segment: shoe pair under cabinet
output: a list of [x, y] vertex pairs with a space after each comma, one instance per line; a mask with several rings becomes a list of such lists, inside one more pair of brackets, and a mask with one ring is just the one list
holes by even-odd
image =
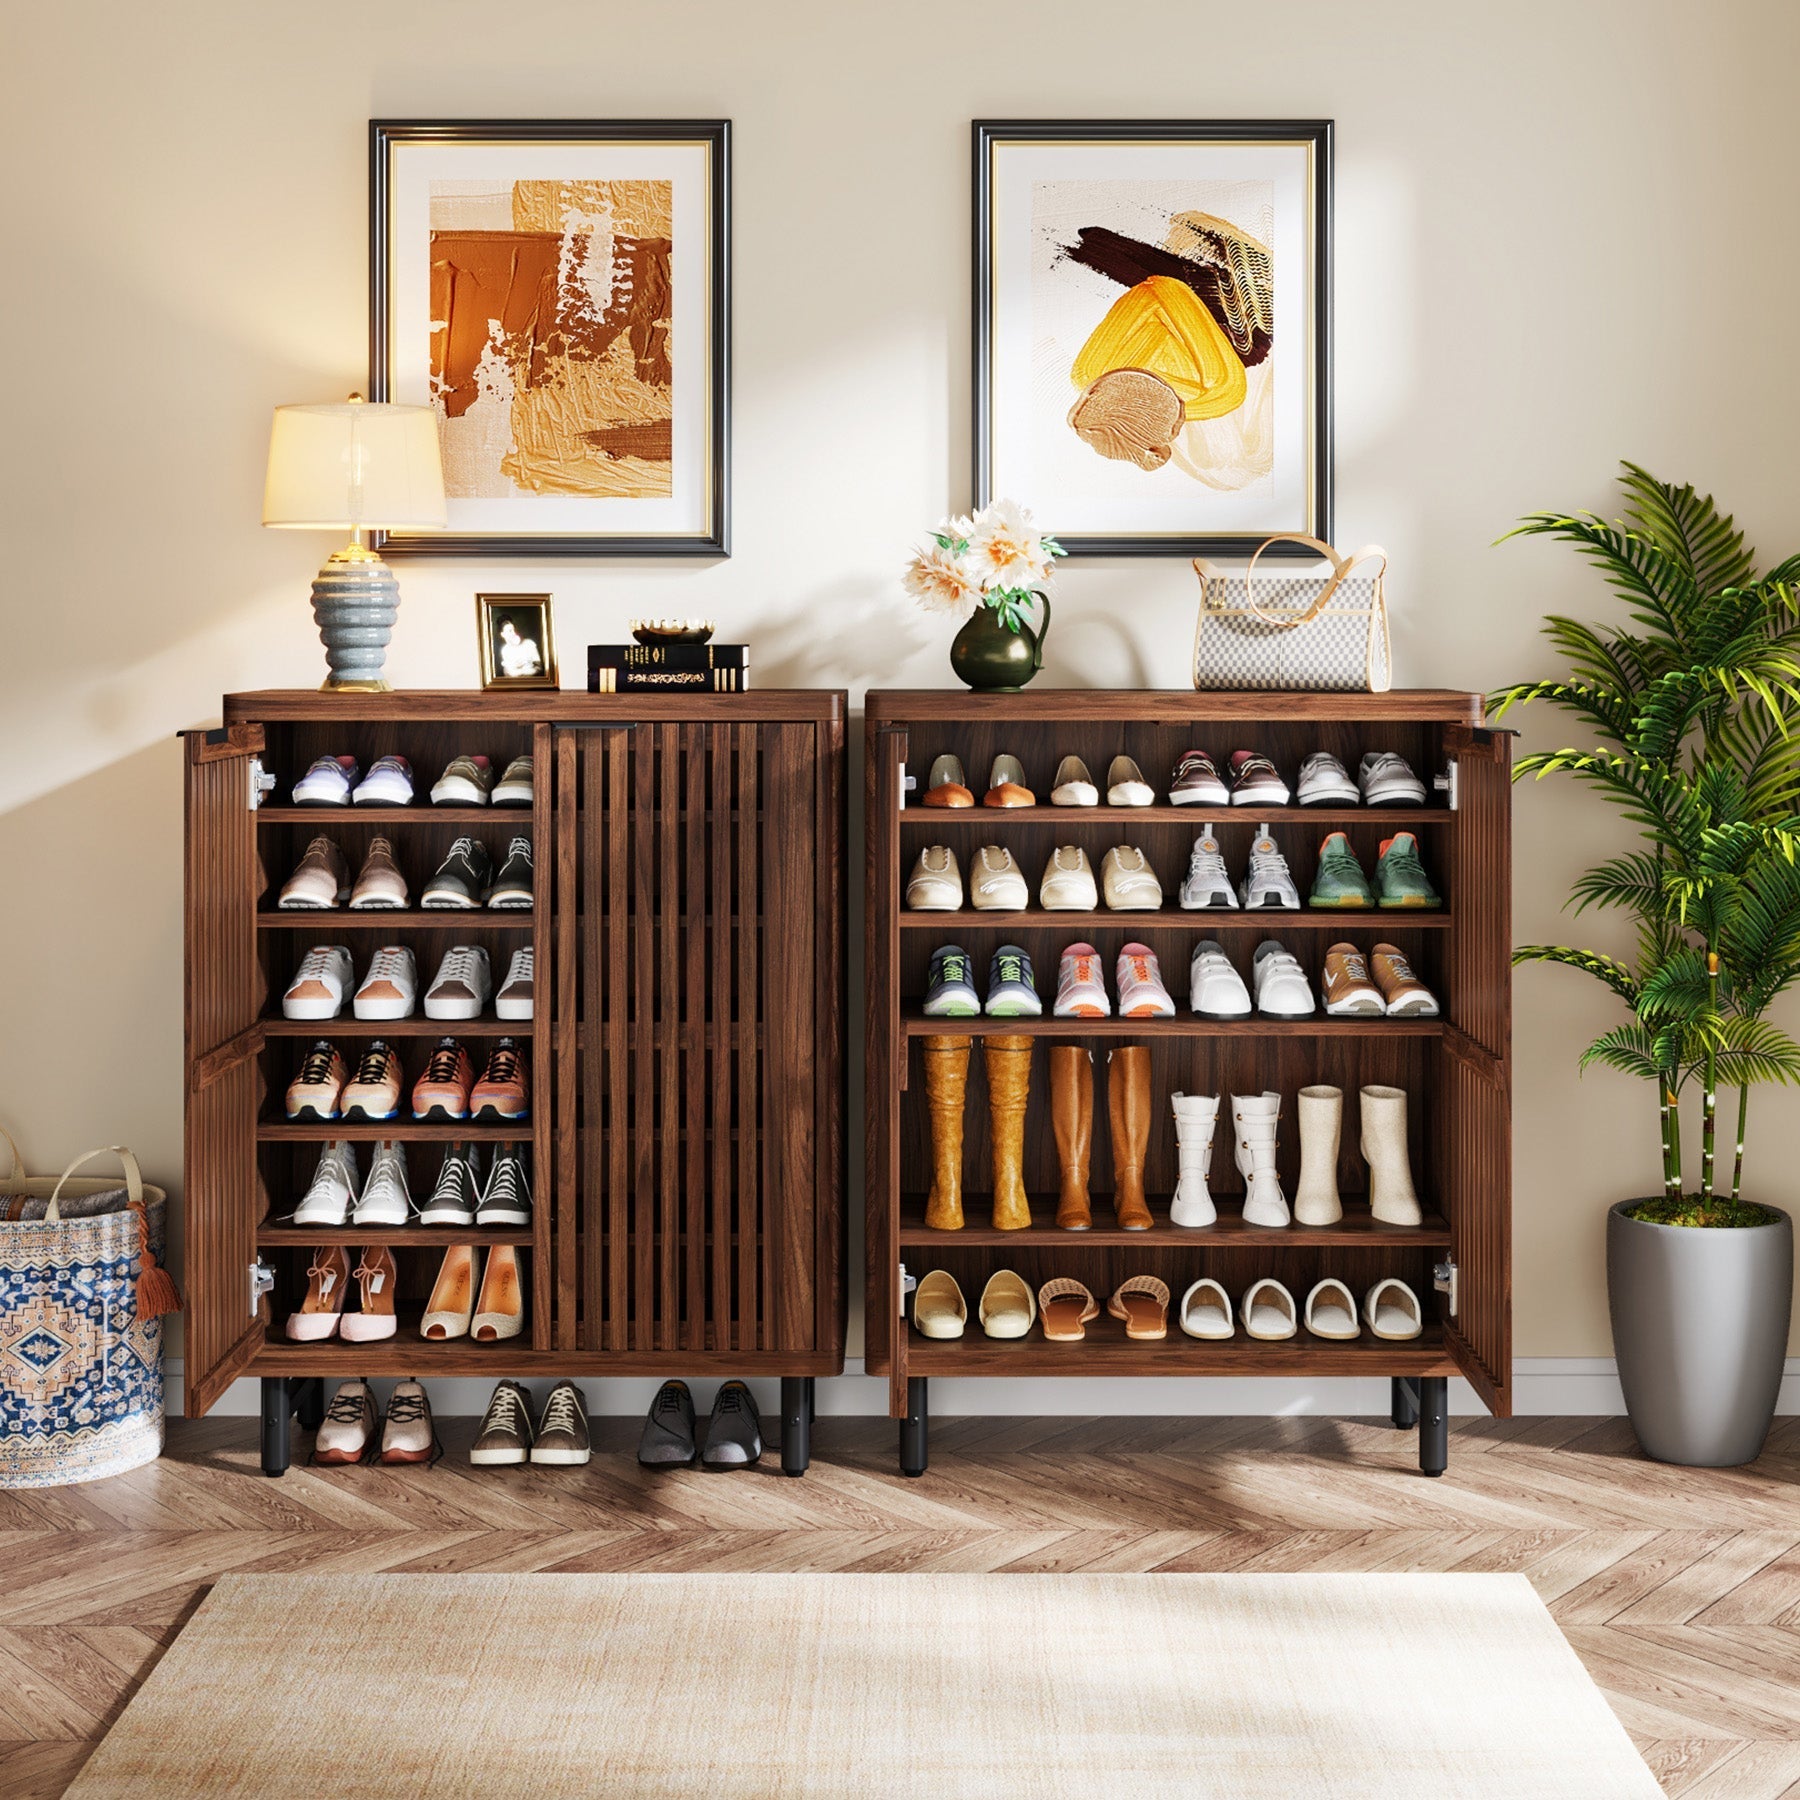
[[[266, 692], [227, 696], [220, 730], [186, 734], [186, 1407], [202, 1415], [239, 1375], [264, 1381], [264, 1469], [286, 1468], [290, 1409], [315, 1424], [323, 1377], [781, 1377], [784, 1468], [805, 1467], [814, 1378], [842, 1371], [845, 1322], [843, 1056], [844, 694], [763, 689], [748, 696]], [[314, 1042], [328, 1039], [352, 1066], [375, 1039], [396, 1047], [410, 1082], [446, 1035], [481, 1065], [498, 1039], [516, 1039], [530, 1069], [529, 1121], [492, 1124], [399, 1117], [375, 1121], [289, 1118], [286, 1093]], [[458, 837], [516, 833], [531, 840], [531, 904], [507, 909], [281, 909], [280, 892], [320, 833], [355, 871], [379, 835], [416, 882], [443, 862]], [[498, 1018], [491, 993], [476, 1017], [358, 1017], [349, 1000], [329, 1019], [285, 1017], [282, 997], [312, 945], [347, 947], [358, 979], [382, 947], [410, 950], [423, 984], [455, 946], [484, 950], [497, 987], [518, 949], [531, 950], [536, 992], [529, 1019]], [[352, 756], [363, 770], [394, 754], [428, 775], [469, 754], [499, 770], [531, 757], [530, 806], [433, 805], [422, 784], [411, 805], [294, 804], [293, 785], [322, 758]], [[294, 1341], [285, 1334], [321, 1249], [384, 1246], [394, 1259], [397, 1330], [379, 1341]], [[499, 1341], [421, 1339], [420, 1325], [447, 1248], [514, 1251], [524, 1294], [524, 1329]], [[293, 1219], [328, 1142], [351, 1140], [362, 1163], [386, 1139], [406, 1146], [413, 1214], [406, 1223], [307, 1225]], [[429, 1223], [417, 1216], [452, 1145], [518, 1142], [532, 1189], [529, 1224], [503, 1227]]]
[[[1030, 691], [1001, 697], [932, 690], [867, 694], [867, 1370], [887, 1378], [906, 1473], [925, 1469], [930, 1377], [1200, 1375], [1389, 1378], [1396, 1426], [1421, 1422], [1420, 1466], [1444, 1468], [1446, 1380], [1462, 1373], [1496, 1414], [1510, 1411], [1510, 736], [1484, 730], [1481, 695], [1423, 689], [1380, 694]], [[979, 973], [1003, 943], [1023, 947], [1044, 980], [1073, 934], [1089, 941], [1108, 970], [1128, 941], [1148, 944], [1169, 979], [1184, 979], [1195, 943], [1213, 938], [1242, 966], [1264, 936], [1278, 935], [1317, 989], [1329, 946], [1379, 937], [1397, 946], [1441, 1004], [1436, 1017], [1205, 1018], [1181, 1006], [1167, 1017], [1009, 1017], [933, 1017], [924, 1012], [933, 950], [955, 942]], [[1327, 833], [1342, 831], [1367, 868], [1384, 837], [1411, 831], [1443, 900], [1436, 910], [1182, 911], [1176, 893], [1196, 834], [1212, 831], [1240, 862], [1254, 834], [1270, 833], [1305, 888]], [[1377, 1336], [1197, 1339], [1171, 1325], [1163, 1338], [1130, 1337], [1104, 1303], [1134, 1278], [1150, 1278], [1178, 1297], [1207, 1277], [1238, 1298], [1266, 1279], [1301, 1297], [1333, 1278], [1358, 1297], [1394, 1277], [1424, 1301], [1424, 1329], [1402, 1342]], [[1124, 831], [1160, 876], [1165, 904], [1155, 911], [909, 910], [904, 887], [926, 846], [1002, 844], [1025, 870], [1042, 870], [1060, 847], [1079, 846], [1096, 869]], [[1302, 1171], [1297, 1095], [1341, 1089], [1344, 1111], [1335, 1178], [1344, 1216], [1332, 1224], [1260, 1226], [1243, 1218], [1244, 1182], [1230, 1139], [1231, 1096], [1282, 1096], [1276, 1170], [1290, 1199]], [[1291, 773], [1322, 750], [1351, 770], [1383, 751], [1405, 758], [1425, 790], [1421, 805], [1168, 804], [1159, 784], [1194, 749], [1223, 769], [1242, 751]], [[925, 1335], [914, 1326], [908, 1292], [933, 1270], [948, 1274], [971, 1306], [993, 1276], [1009, 1270], [1034, 1294], [1056, 1280], [1078, 1281], [1101, 1305], [1079, 1342], [1046, 1338], [1041, 1320], [1016, 1337]], [[1417, 1226], [1373, 1218], [1357, 1120], [1364, 1089], [1404, 1093], [1406, 1151], [1422, 1214]], [[1052, 1047], [1073, 1045], [1091, 1052], [1091, 1229], [1056, 1229], [1065, 1169], [1052, 1080]], [[1221, 1096], [1221, 1122], [1208, 1180], [1217, 1221], [1184, 1230], [1169, 1217], [1181, 1167], [1171, 1096]], [[957, 1083], [964, 1227], [934, 1230], [926, 1215], [946, 1144], [931, 1115], [944, 1090], [930, 1051], [947, 1037], [971, 1043], [965, 1089]], [[932, 765], [946, 755], [981, 773], [1008, 754], [1037, 776], [1036, 805], [923, 806]], [[1157, 785], [1154, 803], [1126, 808], [1053, 805], [1042, 783], [1069, 755], [1100, 771], [1127, 756]], [[1108, 1054], [1130, 1046], [1140, 1104], [1129, 1145], [1114, 1144]], [[1150, 1229], [1121, 1227], [1110, 1186], [1122, 1168], [1149, 1198]], [[1031, 1223], [991, 1204], [995, 1177], [1010, 1185], [1018, 1159]], [[991, 1036], [1007, 1069], [1008, 1093], [989, 1095]]]

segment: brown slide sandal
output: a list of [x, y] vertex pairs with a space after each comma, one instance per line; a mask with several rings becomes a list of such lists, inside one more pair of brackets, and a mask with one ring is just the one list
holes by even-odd
[[1108, 1302], [1108, 1313], [1124, 1322], [1128, 1339], [1157, 1340], [1166, 1338], [1170, 1289], [1166, 1283], [1154, 1276], [1140, 1275], [1125, 1279]]
[[1044, 1338], [1056, 1341], [1079, 1341], [1085, 1339], [1085, 1324], [1100, 1315], [1098, 1303], [1085, 1285], [1072, 1278], [1063, 1277], [1050, 1280], [1039, 1287], [1038, 1304]]

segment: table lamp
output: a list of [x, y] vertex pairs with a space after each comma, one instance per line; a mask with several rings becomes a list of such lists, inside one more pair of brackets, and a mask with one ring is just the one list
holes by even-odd
[[312, 584], [312, 604], [330, 670], [322, 691], [383, 692], [391, 686], [382, 677], [385, 652], [397, 614], [399, 589], [393, 570], [361, 540], [366, 529], [444, 528], [446, 513], [436, 414], [430, 407], [368, 403], [355, 393], [343, 404], [288, 405], [275, 409], [261, 522], [268, 527], [351, 531], [351, 543], [331, 554]]

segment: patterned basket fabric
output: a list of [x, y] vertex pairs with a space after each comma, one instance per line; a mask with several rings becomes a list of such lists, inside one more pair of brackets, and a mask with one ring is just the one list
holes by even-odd
[[1345, 560], [1316, 539], [1295, 539], [1323, 553], [1334, 566], [1327, 572], [1270, 576], [1256, 573], [1256, 557], [1244, 571], [1226, 571], [1201, 558], [1194, 565], [1201, 581], [1202, 595], [1195, 640], [1193, 678], [1196, 689], [1265, 690], [1387, 691], [1393, 678], [1384, 591], [1385, 554], [1372, 546]]
[[[139, 1302], [145, 1274], [156, 1269], [164, 1243], [166, 1199], [160, 1190], [134, 1181], [143, 1209], [0, 1224], [0, 1488], [52, 1486], [90, 1481], [135, 1468], [159, 1456], [164, 1442], [163, 1322]], [[9, 1194], [52, 1184], [16, 1180], [0, 1184]], [[74, 1198], [73, 1190], [100, 1189], [103, 1183], [66, 1183], [62, 1198]]]

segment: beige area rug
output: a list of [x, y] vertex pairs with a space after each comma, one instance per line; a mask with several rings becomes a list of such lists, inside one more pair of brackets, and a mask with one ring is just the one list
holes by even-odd
[[1373, 1800], [1653, 1800], [1661, 1791], [1525, 1578], [1505, 1575], [525, 1575], [223, 1577], [69, 1790], [78, 1797], [299, 1796], [779, 1796], [1024, 1796], [1279, 1800], [1368, 1795]]

